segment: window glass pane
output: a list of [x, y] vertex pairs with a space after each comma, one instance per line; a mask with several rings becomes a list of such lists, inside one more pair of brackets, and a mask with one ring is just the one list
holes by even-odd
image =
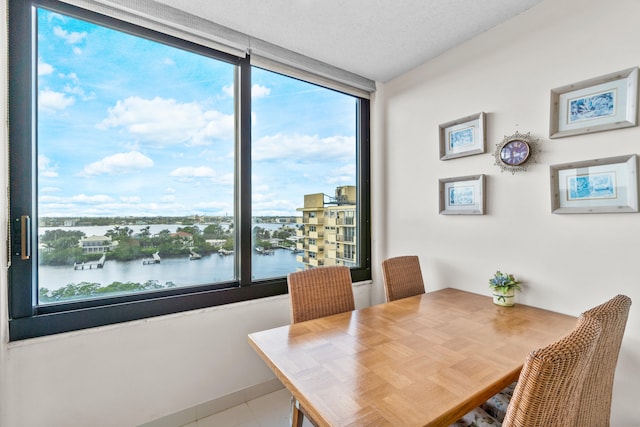
[[[253, 112], [252, 143], [252, 208], [254, 222], [252, 267], [254, 279], [262, 279], [285, 275], [297, 270], [326, 265], [357, 265], [356, 231], [355, 222], [346, 225], [344, 220], [349, 214], [353, 220], [356, 210], [356, 115], [357, 101], [355, 97], [254, 67], [252, 71], [252, 108]], [[349, 251], [338, 251], [337, 241], [349, 247]]]
[[235, 118], [234, 113], [234, 65], [212, 58], [43, 9], [37, 9], [37, 154], [38, 287], [40, 304], [170, 287], [188, 286], [234, 280], [234, 259], [233, 248]]

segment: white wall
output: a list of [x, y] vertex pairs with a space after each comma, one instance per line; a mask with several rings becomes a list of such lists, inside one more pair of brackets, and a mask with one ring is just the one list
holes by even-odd
[[[273, 297], [117, 325], [6, 344], [4, 335], [0, 357], [4, 358], [1, 385], [3, 396], [0, 425], [4, 427], [90, 427], [135, 426], [173, 414], [271, 380], [275, 376], [248, 343], [247, 335], [253, 332], [289, 324], [288, 295]], [[370, 305], [370, 285], [358, 283], [354, 288], [357, 308]]]
[[[488, 295], [487, 279], [498, 269], [515, 274], [526, 284], [518, 297], [519, 302], [575, 315], [622, 292], [634, 300], [618, 365], [613, 402], [612, 426], [640, 425], [637, 395], [640, 385], [640, 213], [615, 214], [563, 215], [550, 213], [549, 165], [574, 161], [640, 153], [640, 127], [552, 140], [548, 138], [550, 89], [640, 65], [640, 39], [637, 34], [640, 2], [636, 0], [546, 0], [526, 13], [386, 84], [378, 95], [376, 113], [386, 119], [375, 155], [385, 159], [382, 177], [375, 178], [376, 194], [386, 200], [374, 211], [374, 221], [379, 220], [375, 235], [385, 237], [383, 256], [419, 254], [428, 290], [449, 286]], [[446, 161], [439, 161], [438, 124], [483, 111], [488, 113], [487, 153]], [[438, 214], [438, 179], [484, 173], [487, 177], [487, 214], [483, 216], [450, 216]], [[516, 130], [540, 138], [541, 153], [538, 162], [525, 173], [501, 173], [493, 159], [494, 146]]]

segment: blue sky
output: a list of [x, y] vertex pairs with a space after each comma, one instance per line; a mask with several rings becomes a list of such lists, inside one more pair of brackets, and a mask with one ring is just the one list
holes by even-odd
[[[233, 66], [217, 60], [132, 36], [45, 10], [38, 11], [38, 172], [39, 216], [206, 215], [233, 215], [234, 131]], [[321, 192], [332, 195], [338, 185], [355, 185], [355, 98], [259, 69], [254, 69], [252, 77], [253, 195], [253, 215], [296, 215], [305, 194]]]

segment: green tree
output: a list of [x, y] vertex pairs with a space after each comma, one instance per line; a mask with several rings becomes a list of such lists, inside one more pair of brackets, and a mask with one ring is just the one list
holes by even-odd
[[271, 238], [271, 232], [267, 229], [257, 226], [256, 225], [253, 229], [253, 234], [255, 238], [256, 239], [265, 240]]
[[113, 282], [109, 285], [103, 286], [99, 283], [81, 282], [77, 284], [71, 283], [61, 288], [51, 291], [46, 288], [40, 288], [39, 293], [39, 300], [42, 302], [52, 302], [76, 299], [87, 298], [104, 295], [113, 295], [123, 293], [128, 293], [177, 287], [173, 282], [167, 282], [163, 285], [156, 280], [149, 280], [145, 283], [127, 282]]
[[230, 237], [226, 239], [226, 241], [222, 247], [222, 249], [229, 251], [232, 250], [230, 251], [234, 250], [234, 241], [233, 237]]
[[47, 230], [40, 238], [40, 243], [46, 248], [51, 250], [66, 249], [77, 247], [79, 247], [79, 242], [83, 236], [84, 238], [86, 233], [79, 231], [67, 231], [59, 229], [54, 230]]
[[217, 223], [216, 223], [208, 225], [204, 230], [203, 233], [204, 235], [214, 239], [221, 239], [225, 237], [226, 235], [225, 230]]
[[39, 253], [41, 265], [71, 265], [75, 262], [81, 262], [87, 260], [79, 244], [80, 239], [85, 236], [85, 233], [78, 231], [68, 231], [58, 229], [54, 230], [47, 230], [40, 238], [40, 242], [44, 248]]

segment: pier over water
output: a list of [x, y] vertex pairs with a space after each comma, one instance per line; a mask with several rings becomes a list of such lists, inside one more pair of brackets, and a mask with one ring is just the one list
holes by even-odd
[[104, 265], [106, 261], [106, 254], [105, 254], [96, 262], [90, 262], [74, 263], [74, 270], [78, 270], [91, 269], [95, 268], [98, 269], [103, 268]]

